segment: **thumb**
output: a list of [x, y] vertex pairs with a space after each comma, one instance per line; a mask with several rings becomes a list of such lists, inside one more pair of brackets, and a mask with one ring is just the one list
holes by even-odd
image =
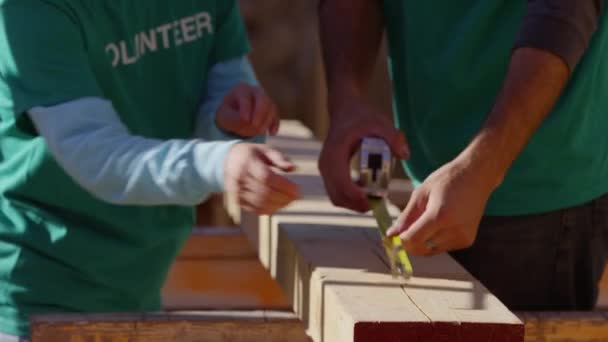
[[378, 125], [374, 128], [374, 134], [383, 139], [384, 139], [389, 146], [393, 154], [401, 159], [408, 159], [410, 152], [409, 147], [406, 141], [406, 137], [402, 131], [394, 127], [389, 122], [380, 121]]
[[399, 235], [406, 246], [406, 248], [410, 248], [421, 245], [436, 233], [440, 227], [440, 223], [438, 220], [438, 216], [439, 206], [437, 201], [434, 202], [432, 198], [429, 199], [418, 217], [415, 217], [407, 229]]
[[296, 169], [296, 165], [286, 156], [282, 153], [274, 149], [270, 148], [266, 148], [263, 152], [263, 154], [268, 164], [277, 168], [285, 172], [291, 172]]
[[405, 208], [394, 223], [391, 228], [387, 231], [387, 235], [392, 236], [398, 235], [408, 230], [411, 225], [424, 213], [426, 206], [426, 198], [423, 198], [419, 193], [415, 191], [412, 195]]

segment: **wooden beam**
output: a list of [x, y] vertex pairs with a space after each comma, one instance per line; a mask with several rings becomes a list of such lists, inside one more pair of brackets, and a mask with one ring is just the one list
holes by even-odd
[[195, 229], [172, 266], [162, 291], [163, 307], [170, 310], [189, 310], [220, 309], [224, 310], [245, 309], [265, 309], [286, 310], [290, 308], [285, 296], [280, 288], [260, 262], [255, 251], [240, 228], [224, 227], [209, 227]]
[[257, 258], [237, 259], [225, 258], [223, 259], [203, 259], [177, 260], [172, 266], [162, 292], [163, 308], [170, 310], [194, 310], [217, 309], [227, 310], [240, 309], [271, 309], [286, 310], [290, 308], [286, 298], [278, 284], [273, 280]]
[[[523, 323], [447, 254], [431, 258], [413, 258], [416, 277], [406, 281], [395, 280], [390, 276], [373, 218], [368, 215], [362, 215], [332, 206], [328, 200], [316, 166], [320, 143], [290, 136], [290, 126], [283, 126], [279, 136], [270, 140], [270, 144], [288, 154], [298, 165], [298, 171], [289, 177], [300, 186], [304, 198], [271, 217], [258, 217], [248, 214], [241, 214], [243, 228], [258, 249], [261, 261], [280, 284], [314, 341], [328, 342], [385, 340], [404, 341], [523, 341], [524, 329]], [[398, 213], [397, 208], [390, 208], [393, 215]]]
[[248, 258], [256, 256], [256, 252], [249, 242], [242, 230], [238, 227], [207, 227], [203, 228], [195, 228], [191, 235], [182, 248], [178, 256], [179, 260], [192, 259], [215, 258]]
[[606, 312], [539, 312], [517, 313], [521, 320], [525, 322], [525, 342], [564, 342], [568, 341], [587, 342], [604, 342], [608, 341], [608, 317]]
[[31, 342], [91, 342], [95, 341], [120, 342], [160, 342], [175, 341], [204, 342], [208, 341], [245, 342], [254, 341], [267, 342], [308, 342], [309, 338], [305, 334], [300, 321], [292, 313], [267, 311], [207, 311], [209, 312], [137, 314], [75, 315], [36, 316], [32, 319]]

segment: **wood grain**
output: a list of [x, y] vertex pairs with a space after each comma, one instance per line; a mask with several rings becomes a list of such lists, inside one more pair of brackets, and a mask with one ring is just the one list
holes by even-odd
[[209, 227], [194, 229], [193, 233], [182, 249], [177, 259], [172, 266], [162, 291], [164, 308], [174, 310], [227, 309], [285, 309], [289, 307], [283, 292], [258, 259], [255, 251], [241, 229], [229, 227]]
[[604, 342], [608, 341], [608, 320], [606, 312], [542, 312], [538, 313], [518, 313], [518, 315], [525, 324], [525, 342], [568, 342], [572, 341], [581, 342]]
[[162, 342], [173, 341], [202, 342], [212, 341], [241, 342], [266, 342], [304, 342], [309, 341], [298, 319], [292, 313], [264, 311], [207, 311], [209, 312], [140, 314], [73, 315], [36, 316], [32, 319], [31, 342]]
[[226, 258], [250, 258], [256, 256], [256, 251], [251, 245], [241, 229], [237, 227], [207, 227], [205, 228], [195, 228], [178, 255], [178, 259]]
[[172, 267], [162, 292], [164, 308], [172, 310], [231, 309], [250, 309], [254, 308], [277, 309], [289, 309], [288, 303], [280, 288], [261, 264], [257, 258], [236, 259], [232, 258], [220, 258], [216, 259], [201, 259], [177, 260]]

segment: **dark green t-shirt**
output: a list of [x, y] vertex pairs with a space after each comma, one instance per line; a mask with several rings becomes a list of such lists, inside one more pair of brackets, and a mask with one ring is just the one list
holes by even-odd
[[30, 313], [60, 311], [127, 311], [156, 310], [160, 308], [160, 291], [170, 264], [193, 226], [193, 208], [170, 206], [143, 207], [110, 205], [97, 200], [71, 180], [52, 158], [42, 138], [38, 136], [24, 112], [33, 107], [53, 105], [84, 97], [102, 97], [110, 100], [132, 134], [161, 139], [193, 137], [196, 112], [203, 94], [208, 69], [216, 63], [244, 55], [249, 49], [246, 35], [236, 0], [0, 0], [0, 332], [23, 335], [27, 333], [27, 319]]
[[[407, 135], [411, 149], [411, 159], [404, 164], [414, 183], [421, 183], [429, 174], [458, 155], [480, 129], [491, 108], [504, 80], [511, 54], [526, 11], [526, 1], [466, 0], [442, 2], [439, 10], [437, 1], [417, 1], [383, 0], [389, 42], [391, 71], [395, 91], [396, 123]], [[518, 215], [544, 212], [581, 204], [608, 192], [608, 96], [608, 28], [604, 20], [596, 32], [586, 53], [574, 71], [571, 81], [558, 103], [509, 170], [503, 184], [492, 194], [486, 209], [487, 215]]]

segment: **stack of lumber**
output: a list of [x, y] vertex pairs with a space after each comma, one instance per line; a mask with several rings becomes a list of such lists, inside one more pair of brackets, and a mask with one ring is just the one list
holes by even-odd
[[[289, 177], [300, 186], [304, 198], [275, 215], [259, 217], [240, 212], [241, 225], [258, 251], [260, 259], [284, 290], [295, 312], [302, 320], [313, 340], [329, 342], [352, 341], [524, 341], [524, 324], [483, 286], [446, 254], [431, 258], [412, 258], [416, 276], [406, 281], [392, 278], [388, 273], [388, 267], [381, 246], [373, 217], [354, 213], [332, 206], [328, 200], [316, 166], [320, 145], [304, 127], [294, 122], [285, 122], [280, 135], [269, 143], [287, 154], [298, 164], [298, 171]], [[233, 204], [231, 212], [238, 212]]]
[[[345, 341], [465, 341], [593, 342], [608, 341], [608, 319], [604, 312], [578, 313], [512, 313], [447, 254], [431, 258], [412, 258], [416, 277], [407, 281], [390, 277], [373, 218], [337, 208], [329, 203], [315, 163], [321, 146], [307, 129], [297, 122], [284, 122], [280, 135], [269, 143], [290, 155], [300, 169], [289, 177], [300, 185], [304, 198], [273, 216], [257, 216], [241, 212], [232, 199], [227, 199], [228, 210], [242, 225], [242, 230], [231, 228], [212, 228], [196, 229], [175, 263], [163, 292], [164, 305], [173, 312], [94, 315], [43, 315], [32, 318], [32, 342], [143, 341], [150, 342], [171, 341], [310, 341], [338, 342]], [[394, 183], [392, 199], [398, 202], [408, 198], [411, 187], [405, 183]], [[394, 215], [399, 211], [393, 207], [390, 212]]]

